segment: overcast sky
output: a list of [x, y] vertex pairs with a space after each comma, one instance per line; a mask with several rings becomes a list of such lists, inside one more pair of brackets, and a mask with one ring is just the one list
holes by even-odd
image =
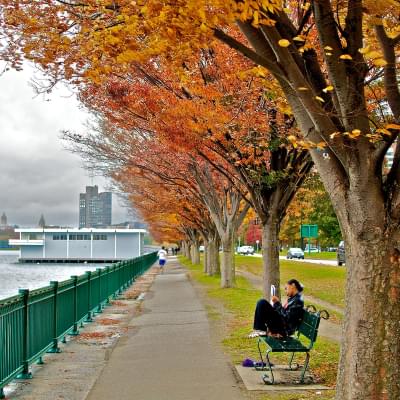
[[[4, 211], [8, 218], [8, 223], [24, 226], [36, 226], [43, 212], [47, 224], [78, 226], [78, 194], [85, 191], [85, 186], [93, 183], [88, 173], [82, 167], [82, 163], [79, 157], [64, 150], [60, 135], [61, 130], [66, 129], [82, 133], [86, 129], [84, 124], [88, 117], [78, 106], [78, 102], [65, 87], [57, 89], [45, 99], [41, 96], [36, 96], [29, 82], [33, 74], [32, 68], [21, 72], [9, 71], [0, 77], [0, 216]], [[119, 204], [117, 197], [113, 194], [113, 223], [128, 220], [127, 210]], [[107, 184], [103, 178], [94, 177], [93, 181], [102, 192]]]

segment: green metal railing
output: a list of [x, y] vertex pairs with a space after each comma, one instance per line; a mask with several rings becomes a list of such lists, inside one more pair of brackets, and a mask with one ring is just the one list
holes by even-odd
[[56, 353], [60, 351], [58, 344], [67, 335], [79, 335], [78, 327], [84, 323], [92, 321], [93, 314], [102, 311], [102, 307], [109, 303], [111, 296], [115, 297], [132, 284], [135, 279], [146, 271], [157, 259], [156, 253], [152, 253], [130, 260], [121, 262], [77, 276], [73, 276], [68, 280], [60, 282], [52, 281], [49, 286], [34, 290], [21, 289], [18, 295], [0, 301], [0, 399], [5, 397], [3, 387], [14, 378], [26, 379], [31, 377], [29, 366], [36, 361], [41, 362], [42, 355], [47, 352]]

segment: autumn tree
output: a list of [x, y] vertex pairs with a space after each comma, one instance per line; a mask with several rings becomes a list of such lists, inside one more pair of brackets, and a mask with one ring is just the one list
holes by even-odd
[[[103, 81], [102, 85], [88, 84], [81, 95], [82, 102], [101, 112], [111, 121], [123, 127], [152, 130], [166, 145], [201, 157], [218, 170], [241, 192], [249, 192], [248, 200], [257, 212], [261, 222], [263, 237], [264, 293], [268, 298], [271, 285], [280, 286], [278, 239], [280, 225], [292, 198], [313, 165], [307, 150], [310, 145], [304, 142], [301, 149], [295, 143], [297, 132], [293, 118], [278, 110], [276, 104], [268, 98], [268, 86], [264, 85], [260, 71], [231, 51], [227, 52], [220, 44], [188, 60], [185, 64], [185, 75], [191, 78], [183, 83], [174, 70], [174, 65], [158, 58], [156, 65], [149, 64], [143, 65], [134, 64], [123, 77], [115, 76]], [[225, 243], [224, 248], [233, 247]], [[207, 196], [212, 192], [206, 191]]]

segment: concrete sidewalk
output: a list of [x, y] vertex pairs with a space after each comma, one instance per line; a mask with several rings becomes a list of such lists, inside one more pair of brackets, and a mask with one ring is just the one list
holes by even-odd
[[143, 302], [144, 311], [142, 315], [131, 320], [127, 335], [121, 338], [111, 355], [105, 367], [88, 396], [88, 400], [116, 399], [121, 400], [129, 399], [150, 400], [186, 400], [190, 399], [203, 400], [236, 400], [245, 398], [225, 357], [217, 346], [212, 343], [209, 332], [209, 325], [205, 309], [199, 300], [183, 269], [174, 258], [170, 258], [164, 273], [157, 276], [153, 286]]

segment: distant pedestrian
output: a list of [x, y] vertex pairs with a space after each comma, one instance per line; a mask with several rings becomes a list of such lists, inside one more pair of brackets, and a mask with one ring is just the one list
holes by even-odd
[[164, 246], [162, 246], [162, 247], [158, 252], [159, 266], [161, 273], [163, 270], [163, 268], [166, 263], [167, 255], [168, 254]]

